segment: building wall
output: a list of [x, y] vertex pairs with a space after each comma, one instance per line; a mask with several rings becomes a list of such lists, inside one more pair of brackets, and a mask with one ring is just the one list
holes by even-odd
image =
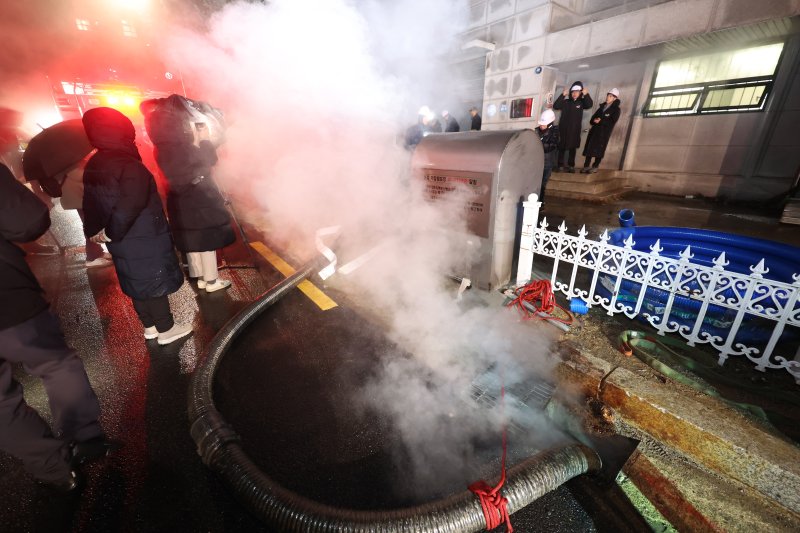
[[[697, 195], [743, 199], [766, 200], [788, 190], [796, 177], [800, 163], [800, 71], [798, 67], [800, 40], [796, 36], [787, 41], [767, 109], [761, 112], [645, 118], [641, 116], [641, 104], [633, 120], [630, 139], [623, 166], [630, 174], [632, 184], [643, 190], [668, 194]], [[644, 102], [652, 75], [646, 77], [640, 92], [640, 102]]]
[[[494, 42], [497, 48], [488, 55], [484, 89], [483, 128], [488, 130], [532, 127], [537, 118], [543, 96], [551, 89], [555, 81], [555, 72], [545, 68], [541, 74], [535, 74], [534, 67], [543, 65], [544, 38], [548, 31], [551, 6], [548, 0], [490, 0], [473, 4], [471, 24], [474, 29], [468, 36]], [[511, 99], [533, 97], [536, 113], [528, 120], [511, 120], [509, 116]], [[494, 115], [488, 111], [493, 107], [498, 111]]]
[[800, 120], [800, 36], [795, 36], [786, 45], [780, 73], [775, 85], [784, 85], [780, 89], [783, 94], [776, 94], [775, 106], [767, 112], [773, 116], [772, 127], [766, 131], [763, 151], [755, 156], [755, 175], [767, 178], [779, 178], [785, 176], [796, 176], [800, 170]]
[[[649, 92], [654, 69], [671, 43], [684, 38], [701, 38], [707, 33], [800, 14], [800, 0], [763, 0], [756, 9], [750, 0], [491, 0], [473, 2], [471, 37], [494, 42], [497, 48], [488, 54], [484, 87], [483, 125], [485, 129], [533, 128], [539, 115], [566, 84], [579, 79], [589, 88], [597, 106], [612, 86], [621, 89], [622, 115], [612, 138], [602, 167], [628, 170], [635, 185], [643, 189], [673, 194], [699, 194], [745, 198], [764, 198], [784, 191], [795, 177], [800, 159], [800, 81], [797, 69], [797, 45], [785, 54], [778, 76], [788, 79], [776, 84], [766, 112], [695, 116], [642, 118], [641, 109]], [[534, 98], [532, 118], [510, 119], [511, 101], [517, 98]], [[606, 67], [581, 70], [578, 64], [598, 56]], [[641, 52], [635, 62], [630, 59], [635, 52]], [[587, 128], [591, 112], [584, 113]]]

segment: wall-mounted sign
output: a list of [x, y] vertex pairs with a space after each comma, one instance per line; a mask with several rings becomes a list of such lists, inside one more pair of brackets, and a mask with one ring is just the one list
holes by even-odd
[[551, 92], [546, 94], [546, 102], [550, 105], [552, 105], [554, 102], [554, 94]]
[[497, 106], [494, 104], [489, 104], [487, 107], [487, 114], [490, 118], [491, 117], [495, 116], [497, 113]]
[[500, 106], [500, 112], [502, 113], [506, 113], [508, 110], [508, 106], [506, 103], [502, 103]]
[[425, 183], [425, 189], [428, 200], [434, 202], [443, 200], [446, 209], [448, 209], [447, 201], [455, 196], [462, 205], [463, 211], [466, 215], [467, 227], [469, 232], [480, 237], [489, 238], [491, 195], [493, 179], [493, 174], [489, 172], [478, 172], [437, 169], [423, 169], [421, 177]]

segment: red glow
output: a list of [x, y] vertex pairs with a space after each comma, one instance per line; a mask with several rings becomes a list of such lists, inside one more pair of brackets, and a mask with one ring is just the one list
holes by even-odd
[[138, 114], [138, 106], [142, 98], [141, 94], [137, 92], [132, 92], [123, 88], [117, 88], [97, 92], [101, 95], [101, 103], [105, 106], [114, 108], [120, 111], [127, 116], [132, 117]]

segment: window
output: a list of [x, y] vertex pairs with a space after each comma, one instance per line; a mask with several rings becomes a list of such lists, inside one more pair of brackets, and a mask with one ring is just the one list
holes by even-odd
[[514, 119], [519, 118], [527, 118], [531, 117], [533, 104], [533, 98], [527, 98], [525, 99], [516, 99], [512, 101], [511, 105], [511, 109], [510, 118]]
[[126, 37], [137, 37], [137, 33], [135, 29], [131, 23], [125, 20], [121, 20], [122, 25], [123, 35]]
[[88, 20], [84, 19], [76, 19], [76, 26], [79, 31], [89, 31], [90, 27], [90, 24]]
[[62, 81], [61, 84], [64, 94], [73, 95], [85, 94], [83, 83]]
[[645, 116], [659, 116], [754, 111], [762, 111], [772, 86], [784, 43], [773, 44], [688, 58], [664, 61], [659, 64], [653, 86], [643, 112]]

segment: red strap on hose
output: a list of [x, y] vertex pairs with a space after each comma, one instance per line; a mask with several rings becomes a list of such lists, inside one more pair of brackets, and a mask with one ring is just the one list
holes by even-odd
[[[506, 480], [507, 431], [504, 424], [502, 435], [502, 447], [501, 476], [497, 485], [492, 487], [482, 479], [469, 485], [468, 489], [479, 497], [486, 525], [487, 531], [497, 528], [501, 524], [506, 523], [507, 533], [513, 533], [513, 529], [507, 508], [508, 500], [500, 492]], [[504, 404], [504, 397], [505, 391], [504, 384], [501, 388], [501, 408]]]
[[486, 524], [487, 531], [494, 529], [503, 523], [506, 524], [508, 533], [512, 533], [513, 530], [507, 508], [507, 499], [498, 492], [506, 480], [503, 476], [497, 486], [493, 488], [484, 481], [478, 481], [470, 485], [468, 489], [479, 497]]

